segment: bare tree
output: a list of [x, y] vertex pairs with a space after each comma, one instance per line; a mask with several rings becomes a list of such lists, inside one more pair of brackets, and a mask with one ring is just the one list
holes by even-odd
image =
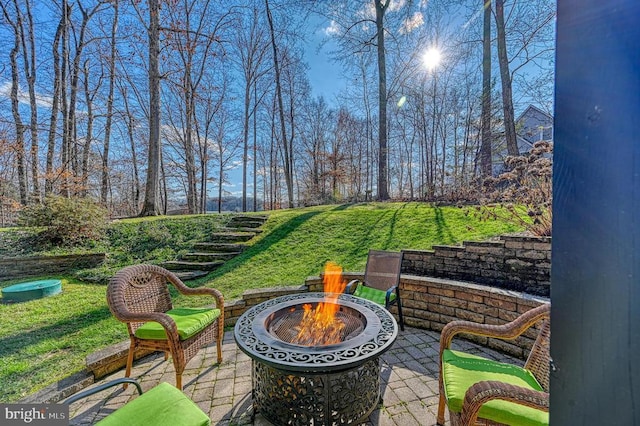
[[53, 193], [54, 183], [56, 180], [56, 173], [54, 170], [54, 161], [58, 115], [60, 111], [62, 92], [62, 68], [60, 54], [60, 45], [65, 26], [67, 25], [66, 13], [63, 12], [56, 30], [52, 45], [53, 81], [53, 87], [52, 102], [47, 142], [47, 150], [45, 170], [45, 195]]
[[279, 60], [272, 14], [269, 4], [269, 0], [265, 0], [266, 13], [269, 25], [272, 50], [274, 66], [276, 93], [280, 123], [281, 139], [284, 161], [283, 160], [285, 183], [286, 183], [288, 199], [288, 207], [292, 208], [294, 204], [293, 175], [293, 158], [292, 139], [287, 137], [287, 133], [283, 99], [281, 83], [281, 70]]
[[508, 155], [515, 156], [519, 155], [516, 136], [514, 110], [513, 106], [512, 85], [507, 53], [504, 12], [504, 0], [495, 0], [495, 10], [497, 38], [498, 57], [502, 89], [502, 98], [504, 122], [505, 136]]
[[[239, 54], [239, 61], [244, 79], [244, 97], [243, 124], [242, 187], [242, 211], [247, 211], [247, 192], [250, 118], [255, 116], [258, 99], [253, 99], [253, 110], [252, 107], [252, 88], [254, 96], [257, 95], [258, 80], [265, 74], [264, 63], [269, 45], [266, 35], [260, 25], [258, 11], [255, 5], [251, 11], [248, 25], [239, 25], [234, 42], [236, 48]], [[254, 203], [256, 197], [254, 186]], [[254, 156], [254, 166], [256, 161]]]
[[113, 12], [113, 17], [110, 38], [110, 52], [108, 61], [109, 75], [109, 84], [107, 100], [107, 105], [104, 142], [103, 143], [101, 185], [100, 197], [103, 205], [107, 205], [108, 186], [109, 174], [109, 159], [110, 141], [112, 130], [114, 97], [116, 74], [116, 41], [118, 28], [119, 10], [119, 0], [113, 0], [112, 4]]
[[201, 205], [198, 201], [198, 185], [194, 135], [198, 132], [195, 113], [200, 94], [199, 88], [207, 70], [212, 70], [210, 58], [215, 57], [222, 58], [225, 52], [215, 50], [215, 46], [220, 46], [223, 30], [229, 25], [230, 10], [216, 14], [210, 4], [209, 0], [203, 1], [183, 0], [174, 4], [167, 9], [170, 19], [169, 27], [163, 31], [167, 34], [167, 43], [170, 48], [168, 57], [174, 67], [171, 74], [177, 75], [177, 79], [169, 79], [181, 95], [182, 99], [178, 106], [174, 105], [172, 111], [180, 111], [183, 115], [182, 141], [184, 145], [185, 170], [187, 179], [187, 208], [190, 213], [196, 213]]
[[375, 23], [376, 28], [378, 68], [379, 124], [379, 147], [378, 170], [378, 200], [389, 200], [388, 183], [388, 171], [387, 167], [388, 145], [387, 122], [387, 106], [386, 65], [384, 27], [384, 17], [391, 0], [374, 0], [376, 15]]
[[149, 69], [148, 73], [149, 85], [149, 129], [148, 152], [148, 163], [146, 180], [145, 197], [140, 216], [154, 216], [159, 214], [159, 180], [161, 151], [160, 138], [160, 74], [158, 60], [160, 52], [159, 45], [159, 15], [160, 9], [159, 4], [159, 0], [148, 0], [149, 10], [149, 25], [148, 29], [149, 51]]
[[[502, 100], [506, 143], [508, 155], [515, 156], [521, 154], [517, 146], [513, 90], [514, 78], [525, 67], [536, 72], [527, 72], [524, 85], [520, 84], [519, 91], [521, 98], [525, 98], [528, 104], [532, 96], [528, 87], [532, 81], [537, 81], [543, 87], [554, 87], [549, 82], [542, 79], [552, 68], [552, 56], [554, 49], [553, 20], [556, 11], [551, 0], [516, 1], [510, 2], [508, 12], [505, 17], [505, 0], [496, 0], [495, 18], [496, 22], [498, 57], [502, 91]], [[544, 107], [548, 103], [543, 101], [540, 106]]]
[[482, 67], [483, 71], [482, 84], [482, 103], [481, 126], [480, 167], [481, 175], [485, 177], [492, 175], [492, 140], [491, 117], [491, 8], [491, 1], [487, 1], [484, 5], [483, 34], [483, 46]]
[[12, 115], [15, 123], [15, 141], [13, 145], [16, 155], [20, 200], [21, 204], [26, 205], [28, 193], [27, 182], [24, 137], [24, 127], [19, 109], [19, 71], [18, 56], [22, 47], [21, 39], [22, 27], [22, 17], [16, 2], [13, 2], [15, 15], [13, 19], [9, 13], [8, 5], [4, 3], [0, 3], [4, 17], [6, 21], [12, 29], [13, 33], [14, 43], [9, 55], [10, 59], [11, 73], [11, 85], [10, 94]]
[[[30, 129], [31, 147], [30, 151], [31, 161], [32, 197], [37, 201], [40, 196], [38, 154], [39, 150], [38, 141], [38, 104], [35, 89], [37, 64], [36, 66], [36, 50], [34, 32], [34, 23], [30, 0], [26, 0], [24, 4], [25, 6], [26, 27], [20, 28], [23, 57], [23, 66], [29, 94], [30, 116]], [[16, 15], [20, 15], [20, 11], [16, 0], [14, 0]]]

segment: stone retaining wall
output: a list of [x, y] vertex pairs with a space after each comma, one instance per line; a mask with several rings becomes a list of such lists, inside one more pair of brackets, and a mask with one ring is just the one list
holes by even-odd
[[49, 274], [61, 274], [74, 269], [89, 268], [95, 267], [104, 262], [106, 256], [105, 253], [97, 253], [93, 254], [73, 255], [16, 257], [0, 259], [0, 280], [8, 280], [17, 278], [41, 276]]
[[467, 281], [546, 297], [550, 297], [551, 243], [551, 237], [501, 236], [499, 241], [477, 242], [464, 242], [462, 246], [434, 246], [432, 251], [405, 250], [402, 272], [407, 274], [443, 278], [461, 281]]
[[[444, 279], [402, 274], [400, 286], [405, 323], [410, 326], [439, 331], [449, 322], [455, 320], [467, 320], [487, 324], [502, 324], [511, 321], [521, 314], [548, 301], [547, 298], [475, 284]], [[269, 299], [282, 295], [310, 291], [322, 291], [322, 277], [308, 277], [303, 286], [286, 287], [246, 291], [242, 298], [225, 306], [225, 325], [232, 326], [247, 309]], [[469, 340], [523, 359], [530, 349], [537, 334], [535, 330], [531, 330], [524, 335], [512, 341], [506, 341], [466, 336]], [[363, 273], [344, 273], [343, 277], [347, 280], [362, 278]], [[392, 311], [397, 314], [395, 306]]]

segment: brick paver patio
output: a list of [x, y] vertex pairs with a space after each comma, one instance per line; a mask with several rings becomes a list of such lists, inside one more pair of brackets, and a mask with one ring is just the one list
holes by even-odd
[[[367, 425], [399, 425], [403, 426], [424, 425], [435, 425], [438, 399], [438, 351], [439, 333], [408, 327], [401, 333], [391, 349], [381, 356], [381, 365], [383, 404], [370, 415]], [[251, 376], [251, 359], [237, 348], [231, 330], [224, 335], [223, 364], [216, 365], [215, 345], [203, 349], [188, 365], [183, 376], [184, 392], [210, 416], [212, 425], [254, 425], [267, 426], [272, 425], [258, 414], [252, 423]], [[70, 405], [71, 425], [93, 424], [138, 395], [134, 387], [130, 386], [124, 391], [118, 386], [92, 396]], [[138, 378], [144, 392], [163, 381], [175, 384], [174, 370], [171, 361], [165, 361], [163, 355], [155, 354], [135, 362], [131, 377]], [[487, 357], [507, 362], [523, 363], [498, 352], [463, 341], [458, 341], [453, 346]], [[124, 369], [95, 384], [95, 385], [124, 376]]]

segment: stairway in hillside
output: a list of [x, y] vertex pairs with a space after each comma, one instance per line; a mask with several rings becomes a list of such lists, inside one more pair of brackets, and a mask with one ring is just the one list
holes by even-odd
[[172, 271], [182, 280], [194, 279], [205, 275], [221, 266], [227, 261], [242, 253], [246, 247], [246, 242], [262, 232], [261, 227], [268, 218], [264, 216], [237, 215], [232, 217], [226, 227], [211, 235], [209, 241], [194, 244], [193, 252], [184, 254], [179, 260], [164, 262], [162, 266]]

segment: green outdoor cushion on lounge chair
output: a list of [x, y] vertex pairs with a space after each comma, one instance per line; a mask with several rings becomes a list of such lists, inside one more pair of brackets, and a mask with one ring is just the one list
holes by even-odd
[[[217, 319], [220, 315], [220, 309], [200, 308], [175, 308], [166, 312], [176, 323], [178, 334], [181, 340], [185, 340], [193, 336]], [[136, 337], [142, 339], [163, 340], [167, 338], [165, 329], [161, 324], [153, 321], [149, 321], [138, 328], [135, 332]]]
[[175, 387], [165, 382], [163, 382], [139, 396], [97, 423], [100, 426], [120, 426], [124, 425], [131, 426], [177, 426], [210, 426], [210, 418], [193, 402], [182, 392]]
[[[355, 292], [353, 294], [354, 296], [363, 298], [374, 302], [383, 306], [385, 306], [386, 300], [386, 291], [380, 290], [370, 287], [368, 287], [360, 283], [359, 283], [356, 288]], [[390, 303], [396, 299], [396, 294], [392, 293], [390, 296]]]
[[[542, 387], [530, 372], [518, 366], [490, 360], [471, 354], [445, 349], [442, 356], [443, 363], [442, 368], [445, 393], [449, 409], [454, 412], [460, 412], [467, 389], [477, 382], [486, 381], [497, 381], [535, 390], [541, 391]], [[479, 417], [501, 423], [528, 426], [546, 426], [550, 423], [548, 413], [540, 410], [503, 400], [493, 400], [484, 404], [480, 410]]]

